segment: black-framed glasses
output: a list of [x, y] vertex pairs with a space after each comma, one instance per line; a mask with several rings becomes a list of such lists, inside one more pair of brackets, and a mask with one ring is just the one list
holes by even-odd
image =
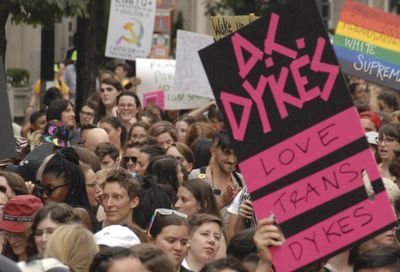
[[125, 163], [129, 163], [127, 162], [132, 161], [133, 164], [136, 164], [137, 162], [137, 157], [133, 156], [123, 156], [122, 158], [124, 162]]
[[399, 140], [398, 138], [388, 136], [386, 137], [379, 136], [376, 140], [378, 144], [379, 142], [381, 145], [384, 141], [387, 145], [393, 144], [392, 143]]
[[40, 196], [45, 195], [50, 196], [56, 189], [69, 185], [69, 183], [65, 183], [57, 186], [47, 185], [35, 185], [36, 190]]
[[150, 232], [156, 217], [159, 214], [166, 216], [171, 215], [175, 215], [183, 218], [188, 219], [188, 217], [185, 213], [170, 209], [160, 208], [158, 209], [156, 209], [153, 214], [149, 225], [147, 231], [147, 235], [150, 235]]

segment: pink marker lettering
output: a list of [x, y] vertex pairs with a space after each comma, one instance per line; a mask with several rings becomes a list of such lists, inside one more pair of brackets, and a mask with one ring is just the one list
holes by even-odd
[[310, 63], [309, 57], [305, 55], [293, 61], [290, 65], [291, 72], [296, 86], [299, 94], [302, 99], [303, 103], [311, 100], [317, 97], [321, 94], [319, 87], [317, 86], [307, 91], [304, 86], [308, 84], [308, 80], [306, 76], [301, 76], [299, 69]]
[[286, 103], [290, 104], [298, 108], [302, 108], [303, 104], [302, 100], [295, 97], [289, 94], [284, 92], [284, 89], [286, 82], [288, 74], [288, 68], [282, 66], [281, 71], [277, 82], [274, 75], [267, 76], [267, 80], [270, 86], [271, 90], [273, 96], [279, 112], [281, 119], [287, 118], [288, 114], [285, 104]]
[[267, 79], [263, 76], [261, 75], [257, 85], [256, 90], [246, 79], [243, 84], [244, 89], [248, 92], [251, 97], [256, 104], [261, 122], [262, 124], [264, 134], [270, 131], [271, 131], [270, 123], [269, 122], [262, 97], [265, 90], [265, 88], [267, 84]]
[[317, 43], [316, 49], [312, 59], [311, 65], [311, 69], [315, 72], [325, 72], [329, 74], [328, 78], [323, 88], [322, 92], [321, 97], [324, 101], [328, 100], [335, 82], [337, 77], [339, 73], [339, 69], [338, 65], [333, 65], [325, 63], [321, 63], [321, 59], [323, 51], [325, 44], [325, 39], [321, 38], [318, 38]]
[[264, 42], [264, 52], [267, 54], [272, 55], [272, 52], [275, 51], [292, 59], [295, 59], [297, 56], [297, 52], [289, 48], [275, 42], [276, 35], [279, 21], [279, 17], [276, 13], [272, 13], [271, 16], [267, 34], [267, 36]]
[[[247, 75], [252, 69], [256, 64], [257, 62], [262, 60], [263, 56], [263, 52], [247, 40], [237, 33], [235, 33], [232, 37], [232, 42], [235, 54], [239, 69], [239, 74], [241, 78], [245, 78]], [[245, 62], [243, 54], [243, 49], [250, 53], [251, 55], [247, 62]]]
[[[252, 100], [247, 98], [242, 97], [222, 91], [220, 95], [221, 100], [233, 132], [233, 137], [238, 141], [243, 141], [248, 123], [252, 106]], [[237, 121], [233, 112], [231, 104], [235, 104], [238, 105], [243, 106], [243, 111], [239, 123]]]

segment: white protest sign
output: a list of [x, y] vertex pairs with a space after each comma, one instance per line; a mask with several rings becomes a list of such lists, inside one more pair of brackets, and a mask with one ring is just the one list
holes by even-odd
[[147, 57], [151, 50], [153, 32], [156, 8], [156, 1], [152, 0], [131, 0], [129, 1], [113, 0], [111, 2], [106, 49], [105, 55], [108, 57], [133, 60], [140, 57]]
[[177, 35], [176, 60], [176, 69], [175, 92], [177, 93], [192, 94], [213, 99], [214, 97], [210, 85], [199, 56], [198, 51], [210, 45], [214, 42], [212, 36], [204, 35], [196, 33], [178, 30]]
[[143, 104], [143, 93], [150, 92], [157, 90], [164, 90], [165, 96], [165, 109], [170, 110], [187, 109], [196, 108], [205, 105], [210, 102], [210, 99], [202, 98], [194, 95], [177, 93], [173, 91], [175, 76], [175, 60], [153, 59], [136, 59], [136, 76], [141, 79], [141, 83], [137, 87], [137, 93]]

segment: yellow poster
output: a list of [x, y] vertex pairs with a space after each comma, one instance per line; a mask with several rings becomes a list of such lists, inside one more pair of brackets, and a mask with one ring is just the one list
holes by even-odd
[[245, 26], [249, 24], [259, 18], [253, 14], [249, 14], [251, 15], [233, 16], [211, 16], [211, 22], [214, 40], [217, 41], [227, 36]]

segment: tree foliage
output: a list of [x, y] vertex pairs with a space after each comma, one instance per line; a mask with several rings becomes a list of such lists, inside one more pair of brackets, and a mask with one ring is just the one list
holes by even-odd
[[87, 16], [87, 5], [90, 0], [0, 0], [0, 54], [4, 62], [6, 51], [6, 34], [5, 29], [8, 17], [11, 15], [11, 19], [13, 23], [19, 24], [23, 23], [36, 26], [41, 25], [45, 26], [57, 22], [61, 21], [62, 17]]
[[269, 11], [274, 10], [286, 3], [287, 0], [205, 0], [206, 11], [206, 15], [212, 15], [210, 16], [231, 14], [236, 15], [244, 15], [248, 14], [253, 13], [258, 16], [262, 16]]
[[64, 17], [79, 16], [77, 17], [87, 16], [87, 5], [90, 0], [6, 0], [10, 14], [12, 15], [12, 21], [17, 24], [24, 23], [34, 25], [45, 25], [60, 21]]

